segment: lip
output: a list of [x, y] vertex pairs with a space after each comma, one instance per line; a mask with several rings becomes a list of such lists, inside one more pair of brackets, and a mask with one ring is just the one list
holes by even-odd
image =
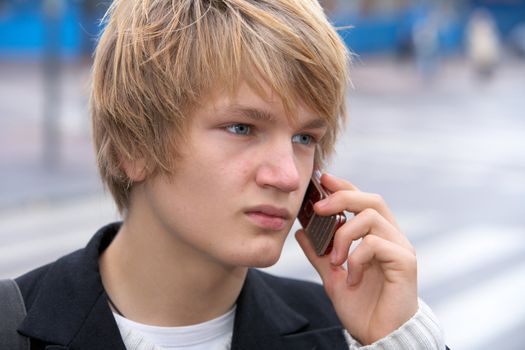
[[270, 205], [260, 205], [258, 206], [252, 207], [246, 210], [245, 213], [250, 220], [257, 226], [262, 228], [276, 231], [281, 230], [285, 227], [286, 223], [290, 220], [291, 216], [290, 212], [287, 209], [275, 207]]

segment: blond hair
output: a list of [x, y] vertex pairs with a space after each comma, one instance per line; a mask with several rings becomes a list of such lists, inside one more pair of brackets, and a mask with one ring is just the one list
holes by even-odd
[[124, 160], [146, 159], [147, 174], [170, 173], [174, 170], [191, 112], [202, 103], [201, 99], [219, 84], [231, 92], [235, 92], [240, 80], [244, 80], [258, 92], [262, 92], [261, 79], [282, 99], [286, 110], [292, 114], [299, 100], [304, 103], [326, 121], [329, 130], [317, 149], [317, 162], [322, 163], [332, 153], [337, 133], [346, 117], [345, 97], [348, 81], [347, 69], [349, 56], [346, 48], [326, 17], [316, 0], [114, 0], [104, 19], [105, 27], [96, 50], [93, 71], [93, 85], [90, 103], [94, 141], [99, 169], [103, 182], [109, 188], [120, 211], [127, 208], [130, 182], [121, 166]]

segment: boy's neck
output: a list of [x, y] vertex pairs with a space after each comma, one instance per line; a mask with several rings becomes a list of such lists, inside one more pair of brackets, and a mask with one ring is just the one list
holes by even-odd
[[110, 298], [126, 318], [145, 324], [160, 326], [181, 326], [199, 323], [215, 318], [227, 312], [235, 303], [246, 277], [247, 267], [225, 267], [213, 260], [175, 242], [169, 236], [150, 229], [146, 232], [141, 232], [128, 222], [124, 222], [118, 234], [100, 258], [100, 270], [103, 284]]

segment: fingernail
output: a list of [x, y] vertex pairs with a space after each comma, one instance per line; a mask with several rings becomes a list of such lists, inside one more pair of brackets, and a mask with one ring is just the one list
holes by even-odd
[[319, 207], [317, 208], [320, 208], [324, 207], [328, 204], [329, 200], [330, 199], [326, 198], [324, 199], [319, 201], [315, 204]]

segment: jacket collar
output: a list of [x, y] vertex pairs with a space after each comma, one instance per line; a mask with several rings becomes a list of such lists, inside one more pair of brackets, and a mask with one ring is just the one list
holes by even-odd
[[267, 349], [278, 350], [301, 349], [349, 349], [342, 334], [342, 329], [338, 324], [328, 328], [312, 329], [307, 318], [290, 307], [271, 287], [264, 278], [265, 273], [257, 270], [249, 270], [244, 286], [238, 299], [232, 344], [232, 350], [248, 350]]
[[[121, 224], [117, 223], [104, 227], [98, 231], [85, 248], [64, 257], [52, 264], [42, 281], [36, 300], [30, 305], [26, 318], [18, 329], [22, 334], [52, 344], [58, 344], [48, 349], [98, 349], [125, 350], [118, 327], [107, 302], [107, 297], [102, 284], [98, 263], [99, 256], [109, 245], [117, 233]], [[237, 301], [237, 305], [232, 342], [232, 350], [281, 349], [285, 350], [301, 348], [315, 349], [348, 349], [339, 326], [320, 329], [310, 329], [308, 320], [300, 313], [292, 309], [271, 287], [266, 281], [265, 273], [255, 270], [249, 270], [244, 285]]]

